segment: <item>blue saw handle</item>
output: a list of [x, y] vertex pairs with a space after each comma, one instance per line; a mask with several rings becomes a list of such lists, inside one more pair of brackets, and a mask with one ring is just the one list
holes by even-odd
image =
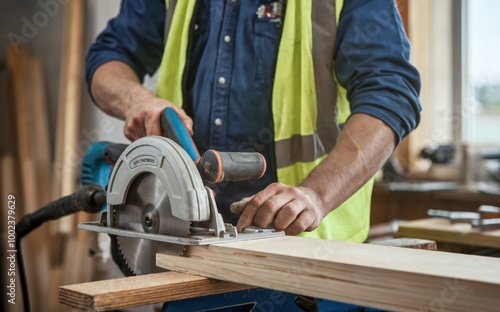
[[196, 146], [194, 142], [188, 132], [185, 126], [182, 122], [176, 111], [170, 107], [166, 107], [161, 116], [161, 125], [162, 129], [166, 132], [167, 136], [182, 147], [188, 154], [196, 165], [200, 159], [200, 155]]

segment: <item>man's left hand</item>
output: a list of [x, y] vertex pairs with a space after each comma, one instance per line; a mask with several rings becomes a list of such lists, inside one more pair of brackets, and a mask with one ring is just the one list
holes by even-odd
[[296, 187], [274, 182], [265, 189], [254, 196], [245, 206], [237, 225], [239, 231], [248, 226], [255, 225], [264, 228], [273, 225], [276, 230], [284, 230], [287, 235], [296, 235], [304, 231], [311, 231], [318, 227], [325, 214], [320, 204], [320, 200], [316, 194], [309, 188], [301, 186]]

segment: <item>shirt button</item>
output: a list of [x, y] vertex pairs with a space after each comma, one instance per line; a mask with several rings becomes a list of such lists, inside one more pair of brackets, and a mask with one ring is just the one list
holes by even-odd
[[224, 36], [224, 40], [227, 44], [228, 43], [231, 41], [231, 37], [229, 35], [225, 35], [227, 36]]
[[199, 29], [199, 25], [197, 24], [194, 25], [194, 30], [198, 30]]
[[237, 0], [231, 0], [232, 3], [237, 3], [239, 1]]
[[220, 85], [224, 85], [226, 81], [224, 77], [219, 77], [218, 82]]
[[214, 120], [214, 124], [217, 126], [221, 126], [222, 124], [222, 120], [221, 118], [217, 118]]

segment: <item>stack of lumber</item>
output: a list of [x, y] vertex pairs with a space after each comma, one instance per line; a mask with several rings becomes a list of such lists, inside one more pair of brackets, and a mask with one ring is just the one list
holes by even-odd
[[[64, 27], [62, 40], [61, 59], [55, 142], [54, 165], [54, 177], [52, 185], [52, 201], [74, 193], [79, 187], [78, 178], [81, 167], [80, 160], [82, 156], [78, 143], [80, 127], [79, 122], [83, 80], [84, 75], [83, 70], [85, 55], [85, 20], [86, 0], [70, 0], [64, 9]], [[87, 281], [91, 279], [93, 263], [88, 256], [89, 245], [94, 235], [76, 231], [78, 221], [88, 221], [86, 216], [81, 213], [76, 216], [71, 215], [61, 219], [53, 224], [52, 229], [53, 239], [56, 243], [53, 254], [52, 278], [54, 282], [51, 291], [53, 305], [57, 305], [57, 287], [63, 284]]]
[[[15, 187], [14, 162], [12, 154], [12, 140], [11, 135], [0, 136], [0, 195], [2, 199], [0, 202], [0, 225], [1, 223], [0, 240], [2, 241], [1, 248], [6, 251], [8, 236], [8, 196], [13, 193]], [[0, 60], [0, 103], [3, 103], [0, 106], [0, 133], [4, 133], [11, 134], [13, 129], [10, 118], [4, 118], [11, 115], [9, 111], [11, 107], [4, 103], [9, 103], [9, 97], [7, 71], [5, 60]], [[0, 268], [3, 272], [8, 272], [9, 266], [3, 250], [0, 258]], [[7, 286], [7, 281], [4, 277], [5, 273], [0, 280], [0, 287], [5, 290]], [[0, 301], [0, 311], [7, 311], [7, 300]]]
[[[3, 146], [0, 155], [1, 174], [2, 216], [6, 215], [8, 194], [16, 197], [16, 221], [20, 220], [24, 214], [31, 213], [52, 201], [74, 192], [78, 187], [78, 179], [80, 166], [78, 148], [80, 105], [82, 95], [85, 33], [84, 23], [85, 17], [85, 0], [71, 0], [60, 10], [65, 16], [65, 24], [62, 42], [61, 65], [57, 116], [53, 118], [57, 124], [54, 145], [51, 141], [42, 59], [29, 56], [26, 45], [6, 46], [6, 61], [8, 98], [6, 108], [10, 115], [0, 117], [8, 120], [7, 133], [10, 137], [7, 146]], [[78, 237], [76, 229], [77, 218], [64, 218], [56, 227], [47, 223], [23, 239], [22, 250], [28, 284], [31, 306], [41, 311], [55, 311], [61, 309], [57, 294], [57, 287], [68, 282], [83, 282], [91, 279], [91, 261], [88, 261], [88, 237]], [[18, 278], [17, 287], [17, 308], [22, 309], [21, 291]]]
[[[11, 114], [13, 141], [14, 145], [10, 152], [2, 157], [2, 195], [11, 194], [15, 196], [15, 214], [17, 222], [25, 214], [33, 212], [50, 201], [50, 190], [47, 182], [51, 180], [50, 165], [50, 144], [48, 128], [47, 111], [41, 59], [29, 57], [25, 49], [20, 46], [17, 54], [10, 45], [7, 49], [7, 64], [10, 87], [10, 94], [9, 109]], [[41, 299], [47, 297], [50, 282], [49, 243], [49, 232], [47, 226], [43, 226], [37, 231], [37, 235], [25, 239], [22, 246], [25, 259], [29, 259], [26, 264], [26, 272], [28, 279], [30, 297], [32, 304], [48, 310], [48, 302]], [[6, 196], [1, 201], [7, 203]], [[17, 294], [21, 293], [19, 288]]]

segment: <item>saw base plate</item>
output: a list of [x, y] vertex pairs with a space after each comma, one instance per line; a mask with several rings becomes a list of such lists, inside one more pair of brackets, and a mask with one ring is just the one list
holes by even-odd
[[162, 234], [154, 234], [121, 229], [102, 225], [98, 221], [88, 222], [78, 224], [78, 228], [84, 230], [105, 233], [118, 236], [150, 240], [181, 245], [206, 245], [249, 240], [278, 237], [286, 235], [283, 231], [278, 232], [272, 229], [264, 229], [253, 227], [246, 228], [245, 231], [234, 236], [229, 235], [224, 237], [218, 237], [211, 235], [192, 235], [188, 237], [179, 237]]

